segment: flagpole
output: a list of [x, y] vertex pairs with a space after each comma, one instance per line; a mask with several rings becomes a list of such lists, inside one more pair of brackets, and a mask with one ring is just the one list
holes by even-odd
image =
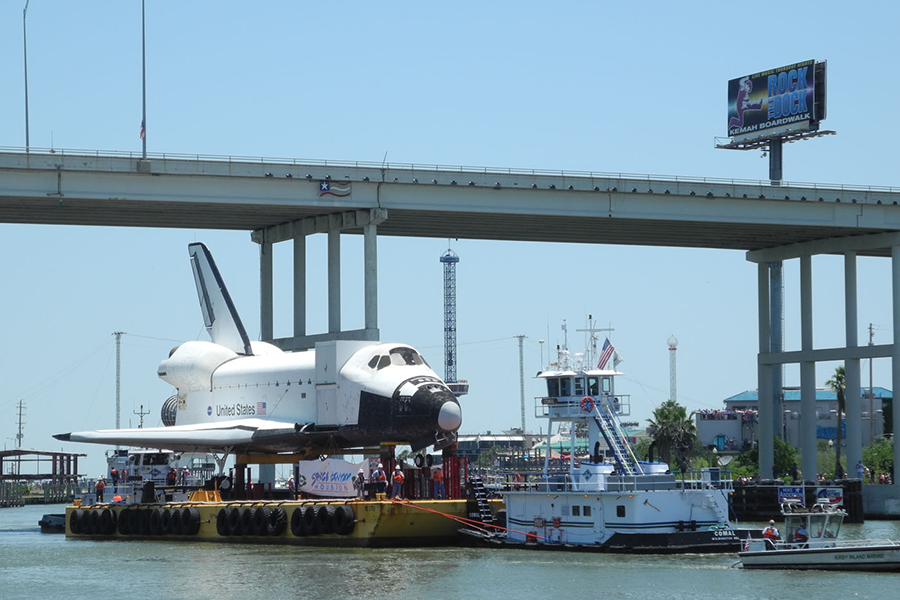
[[146, 160], [147, 156], [146, 114], [146, 57], [145, 34], [145, 0], [142, 0], [142, 133], [142, 159]]

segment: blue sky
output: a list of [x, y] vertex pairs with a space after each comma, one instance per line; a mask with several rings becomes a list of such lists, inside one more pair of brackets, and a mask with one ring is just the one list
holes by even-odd
[[[807, 16], [714, 2], [573, 3], [493, 2], [422, 3], [166, 2], [147, 2], [148, 149], [152, 152], [378, 161], [402, 162], [766, 179], [768, 162], [757, 153], [716, 150], [713, 139], [726, 131], [727, 80], [810, 58], [828, 61], [828, 118], [823, 125], [839, 135], [785, 146], [784, 175], [787, 181], [896, 186], [894, 147], [898, 124], [886, 115], [900, 91], [894, 72], [896, 7], [889, 3], [868, 3], [864, 9], [827, 1]], [[463, 400], [465, 432], [506, 429], [519, 423], [517, 334], [525, 334], [527, 376], [540, 369], [540, 351], [562, 341], [560, 323], [567, 318], [570, 331], [584, 326], [589, 314], [616, 329], [610, 337], [624, 358], [620, 391], [631, 394], [634, 417], [643, 421], [669, 393], [667, 337], [678, 336], [678, 399], [691, 409], [719, 407], [724, 398], [756, 386], [756, 269], [739, 251], [460, 240], [451, 241], [461, 260], [458, 267], [459, 376], [471, 382], [472, 393]], [[252, 337], [259, 332], [258, 251], [246, 232], [128, 229], [0, 224], [0, 310], [3, 326], [0, 436], [13, 447], [15, 402], [26, 400], [25, 447], [59, 448], [51, 433], [114, 426], [114, 331], [122, 330], [122, 422], [136, 424], [139, 404], [150, 408], [147, 424], [159, 423], [159, 407], [173, 389], [156, 378], [157, 365], [179, 341], [205, 338], [187, 258], [188, 242], [209, 244]], [[27, 13], [31, 146], [140, 152], [141, 90], [140, 1], [32, 0]], [[412, 343], [442, 372], [442, 266], [447, 239], [379, 239], [381, 339]], [[0, 11], [0, 146], [24, 147], [22, 1], [3, 0]], [[842, 258], [814, 259], [816, 345], [825, 347], [843, 342]], [[891, 342], [889, 261], [860, 259], [860, 340], [869, 321], [876, 324], [876, 343]], [[344, 327], [361, 327], [361, 239], [344, 240]], [[325, 329], [324, 239], [312, 238], [309, 247], [309, 319], [311, 331]], [[289, 244], [276, 250], [276, 335], [290, 334]], [[799, 347], [798, 264], [786, 262], [787, 348]], [[88, 472], [101, 470], [102, 448], [67, 444], [64, 449], [89, 452]], [[536, 430], [532, 400], [542, 389], [530, 376], [526, 382], [528, 426]], [[890, 387], [889, 362], [875, 361], [875, 384]], [[820, 365], [816, 383], [822, 385], [836, 365]], [[787, 384], [798, 384], [799, 372], [788, 368]], [[409, 311], [409, 288], [415, 288], [415, 307]], [[574, 333], [569, 344], [577, 349], [584, 340]]]

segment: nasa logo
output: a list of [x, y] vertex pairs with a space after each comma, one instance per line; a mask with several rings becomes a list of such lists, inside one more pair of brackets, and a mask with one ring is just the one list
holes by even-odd
[[207, 411], [208, 416], [211, 416], [212, 412], [212, 407], [210, 406], [208, 406]]

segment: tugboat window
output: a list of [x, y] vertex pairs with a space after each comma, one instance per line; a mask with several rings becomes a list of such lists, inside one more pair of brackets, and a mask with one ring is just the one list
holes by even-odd
[[580, 396], [584, 394], [584, 379], [579, 377], [575, 379], [575, 395]]
[[580, 506], [574, 505], [576, 506], [572, 506], [572, 516], [580, 516]]
[[617, 505], [616, 509], [617, 517], [622, 518], [624, 518], [626, 514], [625, 507], [624, 505]]
[[588, 377], [588, 395], [595, 396], [599, 395], [599, 379], [596, 377]]
[[602, 389], [604, 393], [609, 393], [611, 390], [610, 378], [608, 377], [603, 377], [602, 380]]
[[587, 505], [583, 507], [583, 515], [587, 517], [591, 516], [592, 513], [591, 506]]
[[559, 380], [555, 378], [547, 379], [548, 387], [548, 395], [551, 397], [559, 397]]
[[560, 396], [570, 396], [572, 395], [571, 391], [572, 387], [571, 383], [571, 379], [567, 378], [563, 378], [559, 380], [560, 382]]

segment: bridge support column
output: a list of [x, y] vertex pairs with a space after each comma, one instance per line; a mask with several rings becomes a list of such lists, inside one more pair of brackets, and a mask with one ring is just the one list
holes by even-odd
[[274, 329], [273, 324], [273, 259], [272, 255], [273, 247], [272, 243], [268, 241], [263, 241], [260, 245], [260, 335], [263, 340], [267, 340], [272, 338]]
[[293, 236], [293, 335], [298, 338], [306, 335], [306, 235], [300, 227], [296, 227]]
[[341, 287], [340, 277], [341, 273], [340, 264], [340, 229], [330, 229], [327, 234], [327, 256], [328, 298], [328, 333], [337, 333], [341, 331]]
[[[815, 360], [803, 360], [800, 364], [801, 400], [800, 433], [803, 478], [807, 481], [815, 481], [817, 473], [816, 402], [815, 375]], [[804, 354], [811, 354], [813, 350], [812, 255], [800, 256], [801, 349]]]
[[367, 330], [378, 329], [377, 274], [377, 227], [374, 223], [363, 227], [364, 237], [364, 308], [365, 312], [364, 325]]
[[[766, 478], [772, 476], [774, 463], [773, 434], [773, 403], [771, 382], [773, 366], [759, 362], [758, 367], [758, 421], [759, 431], [757, 443], [759, 456], [760, 476]], [[769, 330], [769, 276], [767, 263], [761, 262], [757, 264], [758, 272], [758, 313], [759, 351], [760, 355], [768, 353], [770, 347]]]
[[[261, 315], [263, 338], [284, 350], [303, 350], [313, 348], [317, 342], [339, 340], [375, 341], [379, 339], [377, 307], [377, 225], [386, 220], [387, 210], [375, 208], [310, 217], [253, 232], [250, 239], [261, 246]], [[364, 289], [365, 327], [347, 332], [341, 329], [341, 235], [345, 232], [362, 234], [364, 245]], [[328, 312], [327, 333], [311, 334], [307, 332], [306, 303], [306, 237], [315, 234], [327, 234], [327, 274]], [[272, 244], [289, 240], [293, 241], [293, 321], [293, 333], [290, 337], [274, 339], [272, 322]]]
[[[860, 362], [858, 358], [849, 358], [844, 360], [845, 376], [845, 406], [847, 474], [851, 478], [857, 475], [856, 466], [862, 458], [862, 412], [860, 392], [861, 388]], [[846, 348], [858, 348], [857, 270], [856, 252], [847, 252], [844, 256]]]
[[900, 483], [897, 479], [897, 475], [900, 474], [900, 444], [897, 439], [897, 434], [900, 430], [900, 403], [894, 399], [900, 390], [900, 245], [894, 245], [892, 249], [892, 285], [893, 317], [892, 379], [893, 394], [892, 403], [892, 418], [894, 437], [894, 443], [893, 447], [894, 461], [893, 485], [895, 490], [895, 496], [900, 487]]
[[[768, 262], [769, 278], [769, 318], [770, 330], [769, 345], [771, 353], [779, 353], [783, 351], [783, 261]], [[772, 365], [771, 386], [773, 397], [773, 427], [774, 435], [784, 438], [784, 385], [783, 378], [784, 368], [782, 364]]]

